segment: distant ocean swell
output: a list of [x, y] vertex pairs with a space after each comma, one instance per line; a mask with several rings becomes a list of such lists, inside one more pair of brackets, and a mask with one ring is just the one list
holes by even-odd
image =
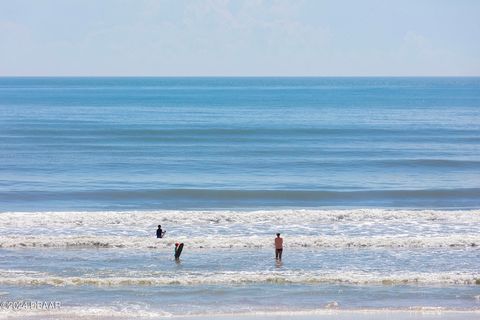
[[[32, 138], [50, 137], [62, 133], [60, 138], [68, 138], [103, 137], [102, 141], [117, 137], [123, 139], [130, 139], [134, 140], [156, 138], [160, 141], [165, 138], [177, 138], [181, 140], [188, 138], [196, 140], [204, 138], [218, 140], [214, 138], [223, 137], [255, 138], [261, 140], [269, 137], [280, 141], [285, 134], [294, 139], [304, 137], [313, 139], [317, 136], [343, 136], [351, 138], [353, 136], [364, 136], [378, 139], [386, 135], [402, 139], [423, 138], [438, 138], [439, 133], [430, 129], [418, 128], [410, 133], [403, 130], [386, 128], [277, 128], [273, 127], [253, 128], [228, 128], [224, 127], [204, 128], [180, 128], [164, 129], [137, 127], [131, 125], [123, 127], [111, 126], [100, 129], [97, 122], [91, 121], [82, 121], [78, 123], [71, 123], [67, 120], [33, 121], [21, 121], [21, 125], [6, 127], [2, 132], [2, 137], [19, 138], [25, 137]], [[477, 131], [472, 129], [443, 129], [441, 133], [447, 135], [445, 139], [452, 139], [477, 138]], [[69, 123], [67, 126], [52, 130], [50, 126]]]
[[150, 201], [150, 203], [158, 205], [155, 200], [161, 202], [167, 207], [174, 206], [173, 202], [183, 202], [186, 206], [195, 204], [204, 206], [241, 205], [249, 206], [254, 204], [258, 206], [267, 205], [343, 205], [370, 205], [420, 207], [472, 207], [480, 205], [480, 188], [467, 188], [463, 189], [435, 189], [413, 190], [382, 190], [360, 191], [326, 191], [304, 190], [256, 190], [168, 189], [120, 190], [90, 190], [68, 191], [8, 191], [0, 192], [0, 201], [4, 203], [23, 201], [63, 201], [67, 200], [80, 201], [112, 202], [133, 204], [137, 201]]
[[479, 106], [480, 78], [77, 78], [0, 78], [0, 211], [162, 209], [317, 207], [464, 208], [480, 208]]

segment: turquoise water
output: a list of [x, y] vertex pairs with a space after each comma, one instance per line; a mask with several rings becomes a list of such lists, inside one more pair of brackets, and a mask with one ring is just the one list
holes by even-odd
[[478, 208], [480, 204], [480, 78], [0, 78], [0, 160], [1, 164], [0, 198], [2, 210], [125, 209], [191, 208], [288, 207], [349, 206], [403, 207]]
[[[86, 316], [131, 317], [226, 313], [314, 311], [333, 308], [352, 309], [480, 310], [480, 182], [480, 78], [0, 78], [0, 301], [61, 301], [63, 312]], [[283, 263], [274, 261], [273, 239], [276, 232], [282, 232], [285, 244]], [[173, 260], [174, 242], [186, 243], [180, 262]], [[0, 315], [27, 317], [26, 311], [0, 310]], [[154, 238], [158, 223], [167, 231], [165, 239]]]

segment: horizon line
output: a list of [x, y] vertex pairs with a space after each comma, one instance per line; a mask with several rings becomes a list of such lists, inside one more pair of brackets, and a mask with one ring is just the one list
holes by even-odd
[[0, 78], [479, 78], [480, 74], [478, 75], [0, 75]]

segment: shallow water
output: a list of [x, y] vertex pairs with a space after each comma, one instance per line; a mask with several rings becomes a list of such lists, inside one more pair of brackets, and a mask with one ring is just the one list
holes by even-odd
[[[64, 308], [82, 307], [93, 312], [98, 309], [105, 313], [167, 315], [230, 313], [261, 311], [309, 311], [327, 308], [356, 309], [386, 308], [390, 309], [438, 307], [448, 310], [478, 310], [480, 294], [478, 263], [480, 256], [480, 210], [447, 211], [382, 209], [324, 210], [295, 210], [218, 211], [54, 212], [3, 212], [1, 250], [0, 290], [7, 299], [49, 299], [62, 302]], [[274, 232], [281, 231], [285, 241], [283, 262], [275, 261], [273, 249]], [[174, 242], [185, 242], [181, 260], [177, 263], [173, 257]], [[155, 238], [156, 223], [161, 223], [167, 233], [164, 239]]]

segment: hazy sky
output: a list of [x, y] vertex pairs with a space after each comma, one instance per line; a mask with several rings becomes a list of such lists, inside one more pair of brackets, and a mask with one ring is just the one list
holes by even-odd
[[153, 76], [248, 75], [324, 76], [373, 75], [480, 75], [480, 0], [333, 0], [329, 1], [315, 0], [268, 1], [256, 0], [169, 0], [0, 0], [0, 75], [149, 75]]

